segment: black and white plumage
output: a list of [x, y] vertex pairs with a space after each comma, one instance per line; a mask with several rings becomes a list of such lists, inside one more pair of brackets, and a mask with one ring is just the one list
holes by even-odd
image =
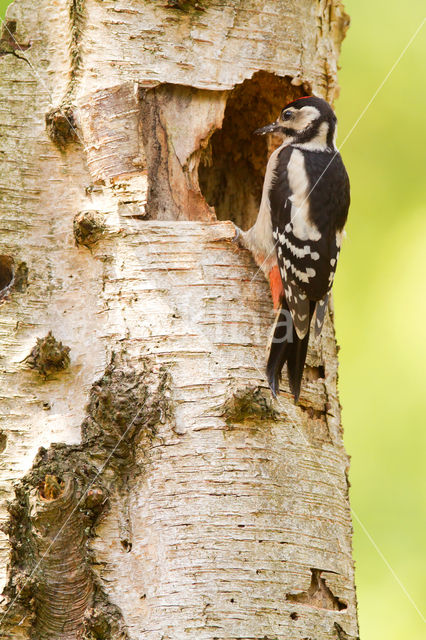
[[284, 291], [279, 294], [281, 304], [275, 325], [267, 363], [268, 382], [274, 395], [278, 392], [282, 367], [287, 363], [290, 386], [296, 401], [298, 400], [308, 344], [311, 321], [315, 314], [315, 334], [319, 334], [323, 325], [329, 295], [333, 282], [350, 201], [349, 180], [340, 155], [335, 146], [336, 116], [326, 101], [315, 97], [305, 97], [288, 104], [282, 111], [277, 121], [258, 130], [258, 134], [281, 133], [284, 139], [282, 145], [272, 153], [267, 166], [259, 215], [255, 225], [247, 232], [241, 232], [243, 244], [252, 251], [258, 263], [270, 278], [273, 298], [278, 298], [273, 286], [272, 272], [277, 266]]

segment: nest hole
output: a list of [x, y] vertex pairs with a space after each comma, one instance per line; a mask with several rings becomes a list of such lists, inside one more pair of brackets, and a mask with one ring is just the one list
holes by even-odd
[[231, 91], [228, 98], [221, 129], [216, 130], [211, 137], [209, 143], [202, 156], [199, 167], [199, 183], [202, 194], [210, 206], [215, 207], [217, 220], [230, 220], [244, 230], [250, 228], [256, 220], [261, 198], [263, 182], [268, 158], [270, 154], [281, 142], [277, 137], [253, 135], [255, 130], [275, 120], [284, 106], [289, 102], [309, 92], [309, 88], [301, 86], [293, 86], [289, 77], [282, 78], [266, 72], [260, 71]]
[[65, 487], [65, 482], [60, 478], [54, 475], [47, 474], [42, 482], [39, 487], [39, 494], [41, 498], [45, 501], [52, 501], [57, 499], [63, 494]]

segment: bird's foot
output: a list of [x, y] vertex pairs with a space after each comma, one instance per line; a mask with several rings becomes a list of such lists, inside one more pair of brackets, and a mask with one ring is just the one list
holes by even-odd
[[243, 246], [241, 243], [242, 239], [242, 235], [243, 233], [241, 229], [238, 226], [234, 225], [235, 231], [235, 235], [232, 239], [232, 242], [239, 245], [239, 246]]

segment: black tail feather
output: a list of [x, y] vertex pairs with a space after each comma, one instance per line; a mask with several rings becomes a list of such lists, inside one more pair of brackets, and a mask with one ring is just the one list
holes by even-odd
[[294, 396], [295, 401], [297, 404], [299, 398], [304, 368], [309, 340], [309, 328], [306, 336], [301, 340], [294, 330], [294, 341], [287, 357], [287, 365], [290, 388]]
[[[279, 390], [279, 383], [283, 366], [287, 363], [288, 374], [290, 387], [296, 403], [298, 402], [309, 339], [309, 328], [305, 337], [301, 339], [297, 336], [287, 304], [284, 300], [276, 321], [267, 364], [266, 371], [269, 385], [275, 398]], [[310, 309], [310, 320], [315, 310], [315, 302], [311, 302]]]

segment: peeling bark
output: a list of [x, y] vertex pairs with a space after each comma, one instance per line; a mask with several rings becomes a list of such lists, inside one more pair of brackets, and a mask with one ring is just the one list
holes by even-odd
[[321, 340], [311, 340], [299, 406], [294, 406], [284, 377], [278, 404], [271, 401], [264, 376], [264, 353], [273, 316], [267, 285], [248, 254], [234, 246], [232, 221], [247, 229], [257, 212], [266, 160], [275, 142], [252, 137], [252, 131], [276, 116], [286, 101], [312, 91], [332, 101], [337, 93], [337, 57], [348, 21], [339, 0], [222, 1], [70, 0], [66, 2], [17, 0], [10, 8], [0, 41], [1, 172], [0, 177], [0, 517], [4, 533], [0, 539], [0, 636], [17, 640], [169, 639], [226, 640], [253, 638], [337, 640], [358, 637], [347, 479], [348, 459], [343, 447], [337, 387], [337, 356], [331, 309]]

